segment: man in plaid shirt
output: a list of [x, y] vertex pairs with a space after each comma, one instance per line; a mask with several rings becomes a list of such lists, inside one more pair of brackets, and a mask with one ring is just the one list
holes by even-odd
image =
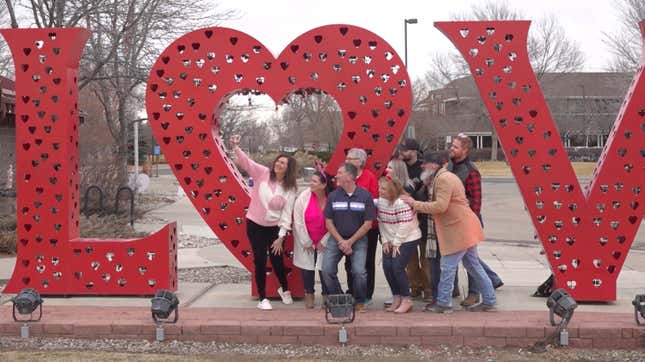
[[[458, 176], [464, 184], [467, 198], [473, 211], [478, 217], [483, 224], [481, 213], [482, 195], [481, 180], [481, 176], [478, 170], [468, 157], [469, 151], [473, 148], [473, 143], [471, 138], [461, 132], [453, 141], [450, 148], [450, 161], [446, 168]], [[480, 302], [479, 289], [472, 277], [468, 274], [468, 280], [469, 290], [467, 298], [460, 304], [465, 307], [472, 306]], [[489, 277], [495, 289], [499, 288], [504, 284], [500, 277], [486, 264], [480, 258], [480, 262], [486, 273]]]

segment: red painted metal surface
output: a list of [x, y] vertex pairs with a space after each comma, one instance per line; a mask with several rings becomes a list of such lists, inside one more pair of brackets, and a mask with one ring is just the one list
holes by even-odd
[[[501, 143], [555, 275], [557, 286], [564, 288], [578, 301], [612, 301], [616, 299], [616, 281], [643, 217], [643, 185], [645, 178], [645, 80], [642, 64], [631, 85], [591, 181], [583, 190], [579, 184], [528, 59], [526, 41], [530, 21], [487, 21], [483, 22], [440, 22], [435, 24], [456, 46], [467, 61]], [[641, 22], [641, 29], [645, 34], [645, 22]]]
[[[166, 48], [152, 69], [148, 81], [146, 103], [152, 129], [177, 179], [202, 217], [228, 248], [248, 270], [253, 271], [252, 253], [245, 231], [245, 209], [249, 203], [248, 188], [233, 162], [226, 154], [225, 146], [219, 136], [217, 125], [219, 109], [231, 94], [257, 91], [268, 95], [280, 104], [288, 94], [298, 91], [322, 90], [334, 98], [342, 110], [344, 128], [336, 150], [327, 168], [333, 174], [344, 159], [346, 150], [353, 147], [365, 148], [370, 156], [366, 167], [377, 172], [382, 172], [406, 125], [411, 105], [410, 80], [400, 58], [384, 40], [367, 30], [348, 25], [331, 25], [314, 29], [296, 38], [277, 58], [259, 41], [239, 31], [225, 28], [209, 28], [197, 30], [182, 36]], [[286, 264], [289, 273], [289, 286], [295, 296], [303, 296], [302, 282], [292, 263], [293, 240], [288, 240]], [[267, 281], [267, 292], [275, 297], [279, 283], [271, 275]]]
[[0, 31], [10, 46], [16, 68], [16, 145], [17, 227], [18, 252], [15, 270], [4, 292], [15, 293], [27, 286], [47, 295], [149, 295], [161, 288], [175, 290], [177, 286], [176, 273], [176, 228], [173, 222], [155, 234], [139, 240], [100, 240], [79, 238], [79, 199], [77, 69], [83, 47], [90, 33], [85, 29], [69, 28], [65, 29], [16, 29]]

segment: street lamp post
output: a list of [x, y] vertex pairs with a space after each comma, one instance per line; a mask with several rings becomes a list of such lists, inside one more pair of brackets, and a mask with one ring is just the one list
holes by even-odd
[[137, 182], [139, 170], [139, 122], [135, 122], [134, 125], [134, 187], [136, 193], [137, 189]]
[[147, 124], [147, 118], [141, 118], [133, 121], [134, 135], [134, 188], [135, 194], [137, 191], [137, 182], [139, 174], [139, 123]]
[[418, 23], [418, 19], [414, 18], [410, 18], [412, 19], [404, 19], [404, 64], [407, 68], [408, 63], [407, 50], [407, 25], [410, 24], [414, 24]]
[[[408, 63], [408, 59], [407, 54], [408, 56], [407, 47], [407, 25], [410, 24], [415, 24], [419, 23], [417, 18], [412, 18], [410, 19], [404, 19], [404, 64], [407, 71]], [[415, 138], [415, 131], [414, 126], [408, 124], [406, 132], [407, 133], [407, 137], [411, 138]]]

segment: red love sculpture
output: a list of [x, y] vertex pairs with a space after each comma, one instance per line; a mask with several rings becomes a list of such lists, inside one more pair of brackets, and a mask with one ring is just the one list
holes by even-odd
[[[578, 301], [612, 301], [616, 299], [616, 281], [643, 216], [643, 194], [641, 190], [645, 176], [645, 78], [642, 64], [631, 85], [590, 183], [583, 191], [580, 187], [528, 59], [526, 42], [530, 21], [487, 21], [483, 22], [440, 22], [435, 24], [457, 47], [467, 61], [518, 184], [555, 276], [557, 286], [564, 288]], [[641, 30], [645, 35], [645, 22], [641, 22]]]
[[[253, 270], [252, 254], [245, 230], [245, 210], [249, 202], [247, 185], [228, 156], [216, 126], [219, 110], [228, 96], [239, 92], [258, 91], [270, 96], [280, 104], [288, 94], [301, 90], [321, 90], [334, 97], [342, 110], [344, 128], [337, 148], [327, 168], [332, 174], [345, 157], [346, 150], [353, 147], [365, 148], [369, 156], [367, 167], [379, 173], [392, 154], [407, 122], [411, 105], [411, 90], [409, 78], [401, 60], [390, 46], [380, 37], [364, 29], [348, 25], [331, 25], [314, 29], [298, 37], [276, 58], [257, 40], [236, 30], [224, 28], [211, 28], [196, 30], [181, 37], [168, 46], [151, 70], [148, 82], [146, 101], [151, 127], [177, 179], [202, 217], [227, 247], [248, 270]], [[300, 273], [289, 272], [290, 289], [295, 296], [303, 296]], [[274, 291], [279, 287], [276, 278], [268, 278], [267, 291]], [[288, 243], [286, 269], [291, 270], [292, 244]]]
[[61, 29], [7, 29], [0, 31], [11, 49], [16, 69], [16, 145], [17, 233], [18, 247], [17, 262], [12, 276], [3, 293], [16, 293], [23, 288], [33, 288], [44, 294], [73, 295], [89, 294], [104, 295], [153, 295], [157, 289], [176, 289], [176, 228], [174, 223], [167, 225], [157, 233], [140, 240], [100, 240], [79, 238], [79, 194], [77, 81], [78, 65], [83, 46], [90, 34], [87, 30], [76, 28]]

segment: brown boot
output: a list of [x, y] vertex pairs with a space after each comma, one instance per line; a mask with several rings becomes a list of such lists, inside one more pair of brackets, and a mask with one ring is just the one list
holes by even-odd
[[305, 298], [304, 296], [305, 304], [305, 308], [308, 309], [313, 309], [314, 307], [314, 294], [309, 293], [305, 293]]
[[423, 301], [427, 303], [429, 303], [433, 300], [432, 289], [424, 289], [423, 294]]
[[474, 305], [480, 302], [480, 298], [479, 295], [470, 295], [459, 304], [464, 307], [469, 307]]

